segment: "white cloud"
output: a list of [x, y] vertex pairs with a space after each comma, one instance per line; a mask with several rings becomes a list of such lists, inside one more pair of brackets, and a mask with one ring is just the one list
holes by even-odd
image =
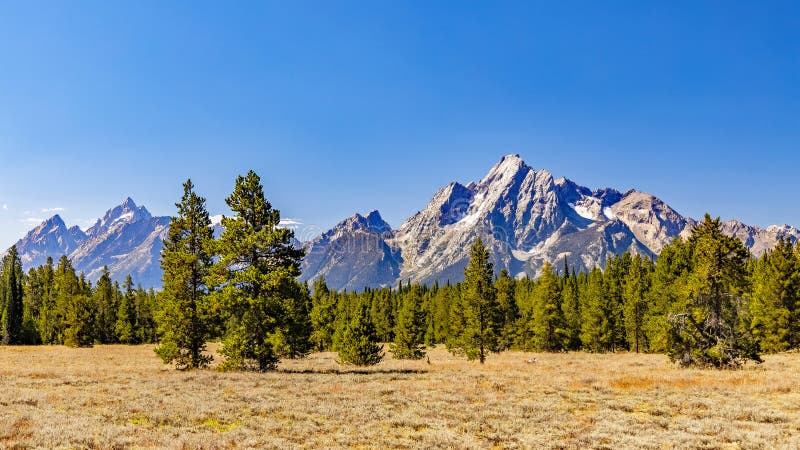
[[8, 210], [8, 204], [4, 203], [2, 206], [3, 211], [4, 210]]
[[42, 213], [59, 212], [63, 212], [65, 209], [62, 207], [56, 207], [52, 208], [43, 208], [40, 210]]
[[219, 214], [221, 215], [212, 215], [209, 217], [212, 224], [212, 225], [216, 225], [220, 224], [222, 219], [223, 215]]
[[280, 221], [280, 226], [289, 227], [294, 227], [298, 226], [303, 225], [303, 223], [300, 219], [285, 218]]
[[28, 218], [20, 219], [20, 222], [30, 224], [39, 224], [45, 220], [41, 218], [29, 217]]

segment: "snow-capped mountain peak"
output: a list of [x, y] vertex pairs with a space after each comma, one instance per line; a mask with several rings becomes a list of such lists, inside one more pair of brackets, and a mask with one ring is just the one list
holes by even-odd
[[[609, 256], [627, 251], [655, 257], [667, 243], [676, 237], [687, 235], [697, 222], [683, 216], [655, 196], [634, 190], [623, 193], [611, 188], [592, 190], [565, 178], [556, 179], [546, 169], [534, 170], [517, 155], [506, 155], [499, 160], [480, 181], [464, 184], [453, 182], [438, 190], [425, 208], [414, 214], [395, 231], [383, 234], [369, 233], [377, 251], [369, 253], [354, 245], [364, 233], [363, 228], [337, 226], [305, 246], [314, 252], [304, 261], [303, 278], [308, 280], [323, 274], [332, 288], [390, 285], [401, 279], [426, 283], [461, 280], [469, 257], [469, 246], [480, 236], [489, 249], [497, 272], [504, 268], [516, 276], [536, 276], [544, 262], [559, 263], [565, 258], [575, 270], [587, 270], [603, 265]], [[798, 240], [800, 232], [794, 228], [774, 226], [764, 229], [735, 222], [725, 222], [726, 233], [739, 236], [756, 256], [771, 247], [781, 235]], [[386, 260], [398, 265], [399, 275], [392, 279], [392, 271], [386, 269]]]
[[137, 206], [135, 203], [129, 196], [123, 203], [107, 211], [104, 216], [96, 221], [94, 225], [85, 232], [90, 237], [95, 237], [103, 235], [122, 226], [144, 220], [148, 220], [153, 217], [144, 206]]
[[480, 182], [479, 185], [484, 186], [488, 186], [499, 183], [503, 183], [507, 184], [520, 175], [524, 176], [529, 171], [533, 170], [525, 164], [518, 154], [510, 154], [502, 157], [499, 161]]
[[128, 274], [132, 275], [135, 282], [147, 287], [159, 286], [161, 279], [159, 256], [163, 239], [166, 235], [170, 218], [166, 217], [153, 217], [144, 206], [137, 206], [131, 198], [127, 198], [123, 203], [109, 210], [85, 233], [77, 226], [68, 228], [60, 216], [55, 215], [32, 230], [16, 244], [25, 270], [44, 264], [49, 256], [56, 262], [63, 254], [68, 257], [76, 269], [85, 273], [93, 280], [100, 276], [103, 266], [108, 266], [113, 278], [121, 282]]

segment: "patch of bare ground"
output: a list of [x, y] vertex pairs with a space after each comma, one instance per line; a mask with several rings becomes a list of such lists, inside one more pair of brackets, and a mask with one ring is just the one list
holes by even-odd
[[449, 355], [442, 347], [431, 351], [430, 362], [387, 360], [372, 368], [360, 369], [339, 366], [333, 353], [317, 353], [304, 360], [284, 361], [275, 373], [222, 373], [211, 370], [179, 372], [161, 364], [150, 346], [100, 346], [89, 349], [46, 347], [0, 347], [0, 448], [8, 448], [382, 448], [696, 448], [717, 449], [800, 447], [800, 354], [767, 355], [765, 364], [738, 371], [683, 370], [673, 366], [662, 355], [608, 354], [535, 354], [511, 352], [491, 356], [484, 366]]

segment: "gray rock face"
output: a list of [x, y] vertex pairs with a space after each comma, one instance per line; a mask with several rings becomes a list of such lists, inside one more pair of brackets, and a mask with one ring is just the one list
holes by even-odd
[[80, 246], [88, 237], [77, 227], [67, 228], [60, 215], [55, 215], [27, 233], [25, 237], [16, 243], [22, 264], [26, 268], [44, 265], [48, 257], [70, 253]]
[[44, 264], [49, 256], [56, 262], [63, 254], [68, 257], [77, 271], [85, 273], [90, 280], [94, 281], [101, 275], [103, 267], [107, 265], [113, 279], [121, 281], [130, 274], [135, 282], [147, 288], [161, 286], [161, 271], [159, 261], [162, 242], [166, 235], [170, 221], [170, 217], [154, 217], [142, 206], [137, 206], [129, 197], [125, 202], [109, 211], [84, 233], [77, 227], [67, 228], [62, 219], [57, 215], [44, 222], [16, 243], [25, 270]]
[[[544, 263], [550, 261], [559, 269], [564, 258], [578, 271], [602, 266], [608, 257], [628, 251], [655, 258], [663, 247], [675, 237], [688, 235], [697, 221], [683, 216], [655, 196], [634, 190], [623, 193], [609, 188], [593, 191], [564, 178], [554, 180], [549, 171], [532, 169], [517, 155], [506, 155], [482, 180], [464, 185], [454, 182], [437, 191], [424, 210], [417, 212], [393, 232], [383, 221], [379, 230], [371, 230], [359, 214], [345, 221], [305, 246], [309, 254], [303, 267], [305, 280], [325, 275], [329, 287], [355, 289], [396, 284], [400, 279], [430, 284], [434, 282], [460, 281], [469, 258], [469, 246], [480, 236], [490, 250], [496, 270], [507, 269], [516, 277], [537, 276]], [[756, 256], [773, 246], [779, 237], [800, 238], [800, 231], [790, 226], [773, 226], [763, 229], [735, 222], [725, 222], [725, 231], [742, 239]]]
[[776, 225], [772, 225], [766, 228], [762, 228], [744, 224], [738, 221], [732, 220], [723, 222], [722, 227], [724, 232], [729, 235], [739, 238], [751, 251], [755, 255], [760, 255], [771, 249], [780, 238], [788, 238], [793, 242], [797, 242], [800, 238], [800, 231], [796, 228], [785, 225], [780, 226]]
[[304, 244], [306, 255], [302, 264], [302, 280], [310, 280], [323, 275], [328, 283], [338, 289], [361, 290], [367, 287], [386, 286], [391, 285], [398, 279], [401, 260], [398, 249], [390, 246], [387, 242], [392, 236], [391, 227], [381, 217], [376, 210], [365, 216], [357, 214], [339, 223], [332, 229], [313, 240]]

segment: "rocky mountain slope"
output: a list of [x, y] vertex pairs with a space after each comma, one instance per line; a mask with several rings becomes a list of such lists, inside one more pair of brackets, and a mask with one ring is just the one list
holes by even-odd
[[[322, 274], [331, 288], [362, 289], [366, 286], [394, 285], [400, 279], [429, 283], [461, 280], [469, 255], [469, 246], [479, 236], [490, 249], [496, 269], [506, 268], [515, 276], [536, 276], [545, 262], [559, 262], [565, 258], [578, 271], [602, 265], [609, 256], [627, 251], [655, 257], [668, 242], [680, 235], [687, 235], [697, 222], [693, 219], [683, 216], [653, 195], [633, 190], [624, 193], [611, 189], [591, 190], [564, 178], [555, 179], [547, 170], [533, 170], [517, 155], [507, 155], [496, 164], [482, 180], [464, 185], [454, 182], [436, 192], [426, 208], [413, 215], [396, 230], [391, 230], [376, 211], [369, 214], [370, 221], [358, 215], [342, 222], [313, 241], [304, 244], [309, 255], [303, 266], [303, 279], [313, 279]], [[799, 239], [800, 231], [790, 226], [772, 226], [764, 229], [732, 221], [724, 223], [726, 232], [737, 236], [757, 255], [767, 250], [782, 236]]]
[[161, 285], [161, 272], [159, 264], [160, 250], [169, 225], [170, 217], [153, 217], [144, 206], [138, 206], [128, 197], [121, 205], [114, 207], [85, 232], [76, 227], [67, 228], [60, 216], [53, 216], [31, 231], [16, 244], [25, 270], [45, 264], [47, 257], [52, 257], [55, 263], [63, 254], [68, 257], [77, 271], [83, 272], [94, 282], [101, 274], [104, 266], [108, 267], [113, 279], [122, 281], [129, 273], [135, 282], [145, 287], [157, 287]]

